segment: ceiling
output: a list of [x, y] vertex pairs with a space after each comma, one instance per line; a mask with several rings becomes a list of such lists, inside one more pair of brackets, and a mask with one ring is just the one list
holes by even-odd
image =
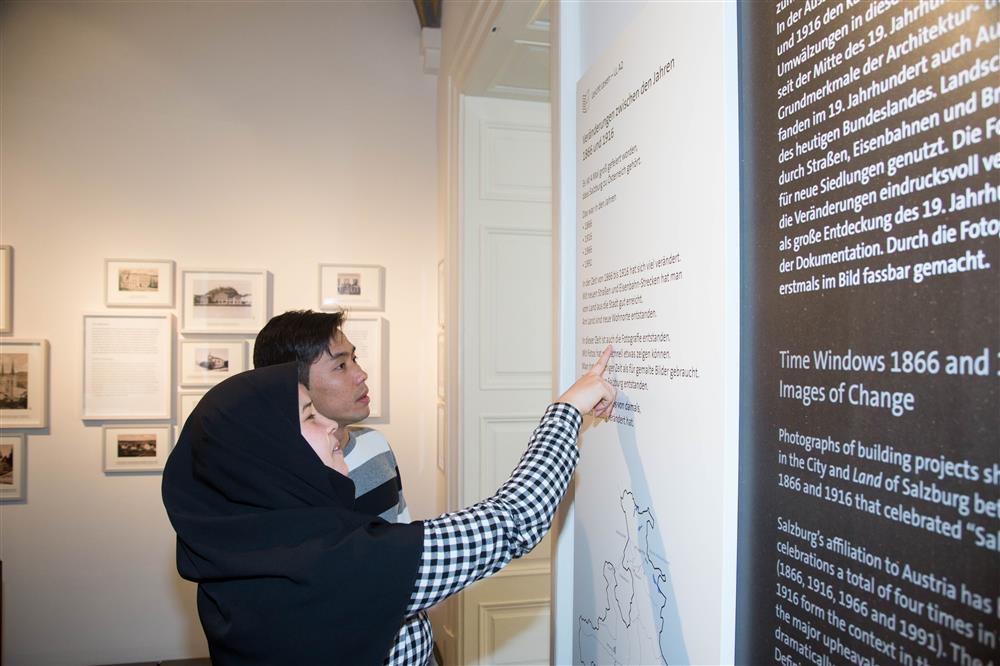
[[[535, 101], [549, 101], [550, 23], [550, 0], [507, 0], [497, 3], [498, 11], [463, 87], [463, 92], [470, 95], [508, 98]], [[413, 0], [422, 27], [439, 27], [441, 22], [442, 0]]]

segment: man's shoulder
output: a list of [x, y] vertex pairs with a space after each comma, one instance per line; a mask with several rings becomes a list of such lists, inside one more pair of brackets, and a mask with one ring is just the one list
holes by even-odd
[[380, 432], [371, 428], [364, 427], [351, 428], [350, 435], [355, 440], [354, 449], [368, 457], [383, 452], [387, 452], [394, 458], [391, 447], [384, 435]]
[[355, 427], [351, 429], [351, 433], [359, 443], [366, 442], [366, 443], [371, 442], [371, 443], [382, 442], [388, 445], [387, 439], [385, 437], [381, 432], [369, 427]]

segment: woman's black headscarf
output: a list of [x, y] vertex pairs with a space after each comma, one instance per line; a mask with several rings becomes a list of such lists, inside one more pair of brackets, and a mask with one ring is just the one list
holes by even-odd
[[400, 627], [412, 589], [422, 546], [422, 524], [393, 525], [354, 510], [354, 485], [349, 479], [324, 466], [301, 436], [299, 427], [295, 364], [280, 364], [240, 374], [209, 390], [191, 415], [165, 467], [162, 498], [177, 535], [177, 565], [180, 576], [198, 583], [198, 610], [215, 664], [381, 664]]

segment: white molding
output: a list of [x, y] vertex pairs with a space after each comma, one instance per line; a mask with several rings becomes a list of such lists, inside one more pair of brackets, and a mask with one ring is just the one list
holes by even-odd
[[440, 69], [441, 55], [441, 44], [442, 40], [440, 28], [435, 28], [425, 27], [421, 29], [420, 50], [424, 62], [423, 66], [425, 74], [437, 75]]
[[[528, 126], [485, 120], [480, 123], [480, 195], [481, 199], [508, 201], [528, 201], [546, 203], [551, 203], [551, 181], [536, 185], [526, 182], [522, 184], [500, 184], [496, 177], [496, 166], [498, 162], [498, 140], [505, 132], [508, 136], [538, 134], [551, 135], [549, 128], [542, 125]], [[551, 162], [547, 173], [551, 179]], [[547, 138], [546, 143], [551, 143]]]
[[[479, 364], [480, 388], [484, 390], [526, 390], [549, 389], [551, 385], [551, 365], [527, 372], [500, 372], [496, 370], [499, 364], [496, 359], [502, 328], [495, 308], [489, 305], [497, 299], [490, 290], [502, 287], [496, 281], [488, 278], [488, 274], [496, 257], [496, 238], [504, 236], [510, 237], [515, 236], [545, 238], [551, 242], [551, 230], [541, 229], [510, 228], [486, 226], [481, 228], [480, 269], [481, 273], [479, 307], [481, 346]], [[510, 321], [513, 326], [524, 326], [525, 317], [518, 317]]]
[[479, 655], [494, 655], [496, 651], [497, 638], [495, 630], [495, 620], [520, 617], [531, 618], [548, 618], [550, 614], [550, 604], [548, 600], [535, 599], [515, 602], [479, 602], [478, 607], [478, 621]]
[[[519, 459], [524, 449], [524, 442], [528, 441], [538, 421], [537, 415], [506, 415], [502, 416], [482, 415], [480, 421], [480, 440], [479, 475], [480, 494], [485, 496], [494, 493], [499, 476], [499, 484], [508, 477], [513, 468], [509, 470], [503, 470], [498, 476], [492, 468], [492, 462], [496, 460], [497, 442], [496, 435], [502, 433], [498, 426], [523, 426], [523, 436], [518, 437], [519, 444], [516, 454]], [[522, 433], [522, 428], [508, 428], [505, 432], [513, 432]]]

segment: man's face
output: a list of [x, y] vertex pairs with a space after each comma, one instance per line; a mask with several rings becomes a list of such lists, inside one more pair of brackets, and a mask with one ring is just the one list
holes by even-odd
[[367, 375], [356, 362], [355, 348], [342, 332], [338, 331], [329, 344], [329, 353], [324, 353], [309, 367], [309, 387], [306, 391], [311, 399], [314, 407], [321, 415], [333, 420], [342, 428], [367, 418], [370, 413], [368, 391], [366, 383]]

